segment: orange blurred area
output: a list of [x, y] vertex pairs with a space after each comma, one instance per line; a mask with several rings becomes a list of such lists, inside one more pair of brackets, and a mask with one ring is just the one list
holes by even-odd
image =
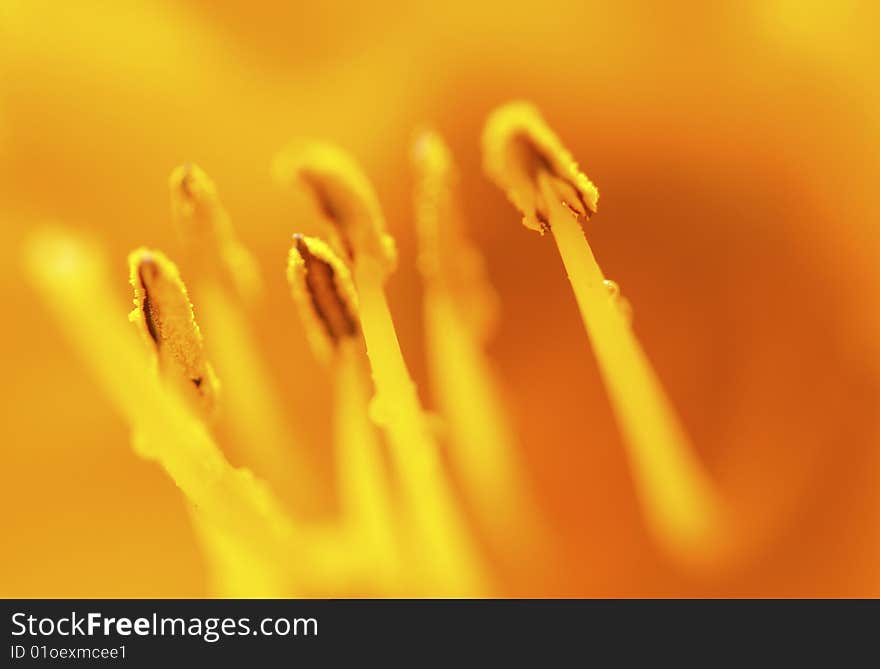
[[[0, 341], [8, 381], [0, 389], [1, 509], [0, 596], [199, 596], [207, 593], [205, 571], [179, 492], [161, 469], [131, 451], [129, 433], [24, 277], [20, 253], [28, 234], [46, 221], [65, 224], [100, 242], [114, 265], [121, 320], [132, 306], [125, 255], [142, 243], [176, 256], [181, 245], [169, 218], [167, 175], [180, 162], [195, 161], [213, 177], [239, 235], [264, 268], [266, 295], [253, 322], [276, 391], [326, 481], [318, 515], [334, 509], [329, 448], [331, 380], [312, 358], [283, 276], [290, 235], [302, 227], [292, 196], [272, 183], [269, 167], [278, 150], [295, 137], [325, 138], [351, 151], [374, 182], [400, 252], [400, 266], [387, 287], [403, 353], [429, 409], [419, 275], [416, 266], [410, 145], [415, 130], [430, 124], [446, 137], [459, 165], [468, 233], [485, 255], [502, 307], [502, 324], [489, 346], [546, 524], [555, 540], [539, 570], [510, 580], [501, 594], [560, 596], [880, 596], [880, 494], [877, 215], [873, 194], [880, 175], [880, 61], [875, 44], [879, 10], [869, 3], [777, 0], [723, 3], [451, 2], [429, 7], [415, 3], [2, 2], [0, 6], [0, 285], [4, 315]], [[482, 172], [479, 136], [488, 112], [512, 98], [536, 104], [601, 192], [600, 206], [586, 231], [598, 260], [633, 305], [635, 330], [714, 479], [747, 521], [753, 543], [745, 560], [716, 574], [693, 573], [663, 556], [644, 527], [616, 425], [552, 239], [536, 237]], [[241, 462], [234, 442], [220, 437], [230, 461]]]

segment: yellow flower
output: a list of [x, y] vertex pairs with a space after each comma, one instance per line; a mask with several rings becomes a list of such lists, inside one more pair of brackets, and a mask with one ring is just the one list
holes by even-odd
[[[429, 14], [393, 3], [302, 8], [284, 3], [162, 6], [144, 2], [52, 4], [35, 1], [0, 6], [0, 289], [8, 321], [0, 333], [7, 369], [1, 428], [5, 536], [2, 591], [11, 595], [130, 595], [423, 593], [428, 580], [454, 572], [406, 553], [415, 514], [404, 512], [382, 421], [394, 414], [377, 401], [361, 337], [317, 359], [283, 273], [292, 233], [324, 240], [351, 273], [360, 324], [363, 288], [372, 304], [370, 323], [393, 329], [417, 396], [419, 438], [437, 445], [445, 485], [483, 592], [517, 595], [871, 594], [876, 591], [880, 497], [875, 484], [878, 387], [875, 218], [877, 74], [874, 7], [790, 2], [690, 3], [658, 12], [647, 2], [621, 8], [567, 3], [451, 3]], [[308, 190], [273, 186], [267, 168], [286, 139], [306, 133], [347, 147], [375, 186], [384, 234], [393, 235], [398, 257], [381, 260], [366, 285]], [[480, 169], [480, 133], [491, 110], [514, 95], [533, 100], [554, 131], [530, 146], [554, 158], [560, 144], [602, 190], [602, 206], [586, 224], [570, 217], [597, 208], [569, 164], [553, 166], [549, 200], [537, 181], [516, 206], [537, 218], [559, 197], [572, 224], [540, 239], [512, 224], [518, 216]], [[124, 319], [131, 301], [125, 256], [140, 246], [164, 251], [179, 269], [202, 339], [201, 356], [161, 352]], [[631, 327], [626, 349], [641, 348], [656, 377], [651, 405], [689, 437], [648, 468], [623, 409], [638, 393], [615, 394], [595, 309], [599, 302]], [[264, 524], [266, 508], [282, 520], [241, 542], [186, 501], [177, 486], [227, 486]], [[667, 466], [691, 483], [672, 490], [690, 499], [706, 480], [717, 502], [662, 515], [663, 487], [650, 483]], [[590, 285], [583, 334], [577, 298], [558, 263], [589, 268], [582, 226], [600, 274]], [[172, 181], [191, 184], [202, 205], [173, 191], [170, 225], [165, 179], [173, 166], [192, 159], [206, 170], [182, 167]], [[700, 527], [722, 528], [725, 539], [694, 562], [688, 536], [707, 536]], [[451, 151], [438, 138], [409, 141], [426, 119], [443, 132]], [[210, 367], [218, 382], [209, 398], [192, 382]], [[689, 519], [692, 509], [718, 506], [720, 523]], [[284, 550], [303, 555], [280, 572], [273, 568]], [[35, 238], [47, 218], [64, 227]], [[160, 467], [133, 456], [128, 441]], [[153, 440], [161, 427], [179, 436]]]

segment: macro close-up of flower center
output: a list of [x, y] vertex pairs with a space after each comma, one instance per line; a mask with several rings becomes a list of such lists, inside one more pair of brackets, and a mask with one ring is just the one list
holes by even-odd
[[[221, 348], [207, 347], [179, 267], [164, 252], [141, 247], [128, 256], [135, 308], [130, 314], [153, 361], [147, 364], [120, 322], [114, 322], [112, 300], [102, 299], [111, 280], [104, 259], [80, 239], [58, 230], [44, 229], [30, 241], [29, 262], [34, 280], [130, 425], [135, 452], [161, 465], [181, 490], [217, 594], [279, 596], [328, 594], [486, 596], [504, 588], [488, 574], [476, 536], [483, 535], [491, 551], [541, 561], [550, 545], [516, 451], [515, 442], [483, 344], [492, 331], [497, 298], [485, 275], [483, 258], [467, 238], [458, 203], [456, 167], [441, 136], [427, 130], [416, 137], [412, 152], [416, 175], [415, 214], [425, 288], [424, 306], [426, 346], [439, 415], [424, 410], [401, 351], [383, 285], [397, 264], [397, 251], [371, 184], [350, 157], [334, 146], [315, 142], [297, 142], [279, 155], [273, 172], [281, 187], [298, 187], [312, 204], [309, 214], [332, 242], [294, 232], [286, 275], [312, 351], [333, 377], [332, 426], [338, 511], [330, 520], [303, 520], [303, 512], [314, 506], [316, 478], [297, 443], [285, 443], [285, 413], [277, 411], [247, 318], [248, 304], [259, 298], [262, 271], [238, 238], [213, 182], [197, 165], [185, 164], [170, 174], [171, 214], [192, 257], [196, 302]], [[484, 133], [485, 168], [512, 200], [529, 228], [555, 237], [627, 442], [648, 525], [670, 554], [687, 561], [717, 560], [736, 543], [735, 533], [630, 329], [632, 309], [614, 282], [604, 278], [580, 229], [597, 210], [598, 192], [532, 105], [513, 102], [492, 114]], [[255, 468], [289, 493], [283, 501], [253, 469], [231, 465], [211, 433], [217, 412], [223, 412]], [[228, 392], [208, 359], [215, 351]], [[474, 509], [473, 528], [462, 511], [467, 505]], [[76, 315], [83, 310], [91, 313], [88, 324]]]
[[880, 533], [880, 493], [876, 485], [880, 353], [875, 322], [878, 273], [873, 186], [880, 169], [877, 72], [871, 31], [853, 8], [801, 8], [785, 1], [638, 11], [557, 2], [546, 8], [451, 6], [434, 16], [384, 2], [362, 16], [355, 7], [271, 8], [252, 18], [246, 7], [130, 2], [71, 32], [76, 11], [11, 3], [1, 11], [0, 212], [4, 218], [4, 344], [14, 382], [4, 392], [5, 530], [17, 546], [6, 555], [6, 593], [15, 596], [290, 598], [876, 596]]

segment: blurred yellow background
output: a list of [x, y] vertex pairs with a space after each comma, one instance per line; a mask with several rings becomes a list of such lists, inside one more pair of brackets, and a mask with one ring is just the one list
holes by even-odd
[[[241, 238], [256, 253], [268, 280], [256, 332], [270, 359], [276, 388], [304, 435], [320, 446], [328, 437], [330, 380], [309, 353], [283, 277], [289, 237], [298, 227], [290, 197], [270, 182], [271, 159], [289, 139], [303, 135], [328, 139], [352, 151], [373, 180], [400, 249], [401, 265], [387, 286], [404, 353], [429, 408], [414, 233], [410, 147], [414, 129], [430, 124], [446, 136], [459, 163], [469, 233], [485, 255], [502, 303], [502, 324], [490, 347], [548, 528], [559, 538], [539, 572], [508, 584], [504, 594], [569, 596], [638, 595], [880, 595], [880, 496], [877, 211], [874, 194], [880, 175], [880, 57], [876, 45], [877, 7], [862, 2], [525, 2], [371, 3], [53, 2], [0, 0], [0, 288], [4, 315], [0, 340], [7, 380], [0, 390], [2, 544], [0, 596], [199, 596], [206, 592], [205, 573], [179, 493], [161, 470], [132, 453], [128, 431], [22, 276], [21, 247], [29, 231], [47, 220], [73, 226], [105, 246], [117, 272], [121, 319], [131, 301], [125, 256], [141, 243], [175, 254], [180, 245], [168, 216], [167, 177], [173, 166], [192, 159], [213, 177]], [[587, 233], [603, 268], [634, 305], [635, 329], [713, 477], [752, 523], [754, 548], [742, 565], [713, 575], [693, 575], [664, 559], [644, 528], [616, 427], [552, 239], [536, 239], [481, 170], [479, 135], [490, 109], [514, 97], [535, 102], [601, 191], [601, 203]], [[313, 454], [329, 477], [330, 458], [322, 448]]]

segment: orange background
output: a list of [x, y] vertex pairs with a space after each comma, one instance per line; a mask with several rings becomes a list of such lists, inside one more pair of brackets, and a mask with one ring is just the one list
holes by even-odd
[[[302, 433], [321, 444], [328, 433], [330, 385], [310, 356], [282, 274], [290, 234], [298, 227], [289, 195], [273, 186], [268, 169], [277, 150], [297, 135], [324, 137], [352, 151], [374, 181], [402, 256], [388, 289], [404, 352], [429, 407], [423, 355], [419, 282], [415, 264], [409, 143], [414, 129], [428, 123], [445, 134], [459, 162], [470, 233], [484, 253], [502, 301], [502, 326], [490, 347], [547, 523], [560, 542], [541, 575], [508, 585], [505, 594], [584, 595], [880, 595], [880, 475], [876, 184], [880, 179], [880, 67], [876, 44], [877, 9], [860, 2], [603, 3], [573, 2], [326, 3], [164, 2], [69, 3], [1, 0], [0, 5], [0, 338], [6, 381], [0, 389], [1, 596], [197, 596], [206, 592], [205, 574], [178, 492], [162, 471], [131, 452], [128, 429], [69, 347], [22, 275], [21, 245], [28, 232], [45, 220], [64, 222], [101, 241], [117, 266], [121, 319], [130, 303], [124, 254], [141, 243], [175, 253], [179, 246], [168, 215], [167, 176], [175, 165], [193, 159], [214, 178], [242, 239], [254, 250], [267, 275], [267, 296], [258, 330], [277, 388]], [[664, 560], [643, 527], [617, 431], [553, 242], [530, 233], [480, 168], [479, 132], [490, 109], [514, 97], [536, 103], [601, 191], [600, 210], [587, 231], [600, 262], [635, 307], [635, 328], [710, 471], [754, 525], [755, 550], [743, 565], [713, 576], [691, 574]]]

